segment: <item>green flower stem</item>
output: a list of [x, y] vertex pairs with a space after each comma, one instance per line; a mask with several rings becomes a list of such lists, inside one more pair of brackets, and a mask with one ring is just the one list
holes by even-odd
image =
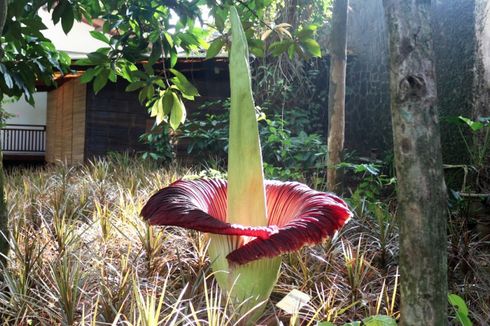
[[230, 57], [231, 110], [230, 115], [229, 149], [228, 162], [228, 218], [230, 223], [238, 223], [249, 226], [262, 226], [267, 225], [267, 218], [262, 158], [254, 101], [252, 96], [251, 79], [249, 64], [249, 55], [246, 37], [236, 9], [233, 6], [230, 10], [232, 30], [232, 43]]
[[[266, 202], [261, 149], [254, 103], [252, 93], [247, 40], [236, 9], [231, 7], [230, 12], [232, 31], [232, 43], [230, 57], [231, 103], [228, 166], [228, 222], [249, 226], [267, 226]], [[242, 314], [268, 299], [277, 279], [281, 261], [280, 257], [259, 260], [243, 265], [230, 265], [226, 259], [226, 255], [243, 244], [247, 240], [241, 237], [212, 235], [208, 251], [213, 262], [212, 266], [219, 284], [237, 304], [241, 304], [239, 310]], [[255, 309], [248, 319], [248, 323], [252, 324], [261, 314], [266, 305], [262, 305]]]

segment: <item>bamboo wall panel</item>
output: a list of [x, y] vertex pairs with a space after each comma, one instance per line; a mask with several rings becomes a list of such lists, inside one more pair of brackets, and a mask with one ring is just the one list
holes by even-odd
[[72, 163], [72, 154], [73, 132], [73, 109], [74, 91], [73, 82], [66, 82], [63, 86], [62, 102], [63, 104], [61, 109], [62, 113], [61, 118], [61, 133], [58, 138], [62, 139], [61, 150], [61, 156], [62, 160], [66, 160], [68, 163]]
[[74, 83], [73, 106], [73, 122], [72, 124], [73, 128], [72, 151], [72, 162], [83, 162], [85, 158], [84, 151], [85, 153], [85, 141], [86, 119], [86, 84], [82, 84], [78, 82]]
[[47, 126], [46, 127], [47, 131], [46, 161], [52, 163], [59, 161], [65, 161], [69, 164], [84, 162], [85, 140], [86, 85], [79, 82], [79, 79], [72, 79], [48, 94]]
[[54, 144], [56, 137], [55, 139], [56, 113], [57, 101], [59, 89], [49, 92], [47, 98], [47, 105], [46, 130], [46, 141], [45, 160], [48, 162], [55, 162], [55, 148]]

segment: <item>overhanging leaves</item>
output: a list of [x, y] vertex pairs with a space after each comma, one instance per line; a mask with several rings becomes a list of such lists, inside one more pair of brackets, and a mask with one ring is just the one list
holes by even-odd
[[190, 98], [188, 99], [193, 99], [194, 96], [198, 96], [199, 94], [197, 88], [194, 87], [182, 73], [174, 69], [169, 69], [169, 70], [176, 77], [171, 78], [172, 83], [181, 91], [183, 95], [184, 95]]
[[171, 92], [172, 98], [172, 108], [170, 114], [170, 125], [175, 131], [179, 126], [179, 125], [185, 121], [186, 115], [186, 110], [184, 105], [181, 99], [173, 92]]
[[110, 42], [109, 38], [104, 34], [98, 31], [90, 31], [91, 36], [94, 38], [107, 44], [111, 43]]
[[214, 57], [219, 54], [225, 43], [225, 42], [221, 36], [213, 41], [207, 51], [206, 55], [206, 59], [210, 59]]

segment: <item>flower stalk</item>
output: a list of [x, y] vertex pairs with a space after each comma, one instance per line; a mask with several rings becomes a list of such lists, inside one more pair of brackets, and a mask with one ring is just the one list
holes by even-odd
[[228, 182], [221, 180], [210, 180], [178, 181], [154, 194], [148, 201], [140, 214], [152, 224], [178, 226], [209, 233], [211, 241], [208, 250], [214, 274], [219, 285], [229, 296], [240, 315], [248, 315], [247, 323], [252, 324], [259, 318], [277, 280], [281, 262], [281, 254], [296, 251], [304, 246], [319, 243], [328, 236], [332, 236], [352, 215], [344, 201], [332, 194], [318, 192], [300, 183], [292, 182], [264, 181], [260, 142], [252, 92], [247, 40], [236, 9], [231, 7], [232, 44], [230, 54], [231, 107], [230, 120], [228, 170]]
[[[256, 114], [252, 91], [247, 40], [239, 16], [235, 7], [230, 7], [230, 13], [232, 40], [230, 59], [231, 107], [230, 116], [228, 162], [227, 216], [230, 223], [252, 226], [267, 226], [268, 222], [261, 150]], [[231, 264], [226, 259], [227, 255], [247, 242], [251, 238], [242, 236], [233, 236], [213, 235], [208, 250], [219, 285], [228, 292], [235, 301], [243, 302], [249, 298], [249, 303], [242, 306], [245, 310], [256, 306], [259, 302], [267, 300], [277, 280], [280, 264], [280, 257], [260, 259], [243, 265]]]

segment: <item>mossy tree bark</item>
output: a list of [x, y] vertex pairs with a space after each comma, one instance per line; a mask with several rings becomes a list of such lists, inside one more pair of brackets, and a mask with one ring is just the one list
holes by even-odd
[[430, 9], [431, 5], [429, 0], [383, 0], [389, 33], [390, 53], [390, 69], [391, 107], [394, 141], [394, 149], [397, 178], [397, 193], [399, 205], [398, 215], [400, 227], [401, 325], [447, 325], [447, 236], [446, 232], [447, 212], [446, 190], [443, 174], [439, 127], [438, 120], [436, 83], [430, 19]]
[[328, 139], [327, 144], [328, 148], [327, 167], [327, 189], [334, 192], [337, 184], [337, 165], [341, 162], [341, 158], [344, 145], [345, 129], [345, 91], [346, 69], [346, 59], [347, 53], [346, 49], [347, 37], [346, 32], [347, 28], [348, 6], [349, 0], [335, 0], [333, 8], [332, 33], [330, 45], [330, 72], [329, 89], [328, 112], [329, 119], [328, 128]]
[[[4, 257], [8, 254], [9, 249], [8, 238], [8, 213], [4, 190], [4, 181], [3, 160], [3, 156], [0, 149], [0, 231], [4, 235], [0, 234], [0, 262], [5, 263]], [[0, 0], [0, 34], [2, 33], [4, 25], [6, 20], [7, 14], [8, 4], [7, 0]], [[3, 51], [0, 54], [0, 62], [3, 58]], [[0, 106], [0, 110], [2, 109]]]

